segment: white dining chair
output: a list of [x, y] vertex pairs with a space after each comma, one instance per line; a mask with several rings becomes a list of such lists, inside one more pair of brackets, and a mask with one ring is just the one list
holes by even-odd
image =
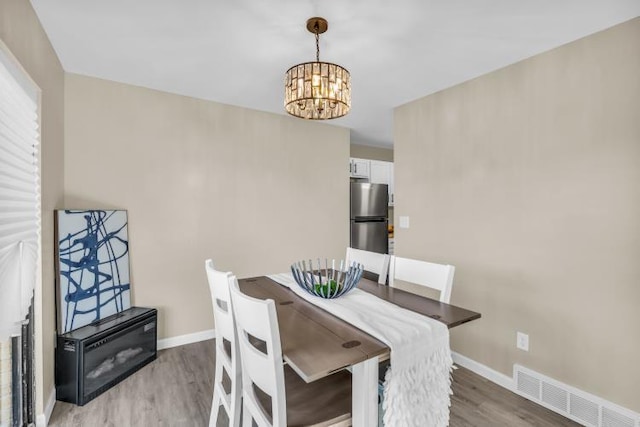
[[355, 261], [363, 265], [365, 271], [371, 272], [378, 275], [378, 283], [385, 285], [387, 281], [388, 272], [390, 260], [390, 256], [387, 254], [383, 254], [357, 249], [351, 247], [347, 247], [346, 256], [346, 263], [348, 265]]
[[439, 264], [418, 260], [392, 256], [390, 264], [389, 284], [394, 288], [397, 281], [401, 281], [408, 282], [429, 288], [439, 291], [440, 295], [439, 298], [440, 302], [450, 303], [455, 267], [451, 265], [447, 265]]
[[[229, 283], [242, 362], [243, 400], [243, 427], [250, 427], [255, 423], [260, 427], [315, 426], [351, 426], [351, 375], [343, 370], [310, 383], [304, 382], [288, 365], [284, 365], [277, 315], [274, 301], [253, 298], [242, 293], [235, 277], [231, 277]], [[259, 347], [255, 346], [256, 341], [263, 343]]]
[[[211, 293], [216, 334], [215, 345], [215, 366], [214, 389], [209, 427], [216, 427], [220, 406], [224, 407], [229, 420], [229, 427], [240, 427], [241, 394], [242, 386], [240, 355], [228, 284], [232, 274], [228, 272], [222, 272], [215, 270], [212, 260], [208, 259], [204, 262]], [[230, 391], [228, 394], [223, 384], [224, 371], [230, 380]]]

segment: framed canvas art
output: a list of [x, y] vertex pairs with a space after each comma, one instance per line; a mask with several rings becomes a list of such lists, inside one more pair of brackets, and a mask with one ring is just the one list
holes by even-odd
[[127, 226], [127, 212], [123, 210], [56, 210], [55, 215], [56, 245], [56, 266], [58, 305], [58, 333], [65, 333], [130, 308], [129, 248]]

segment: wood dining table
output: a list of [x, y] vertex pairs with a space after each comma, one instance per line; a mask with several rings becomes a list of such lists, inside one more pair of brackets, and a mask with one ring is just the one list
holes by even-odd
[[[376, 426], [378, 422], [378, 369], [379, 361], [389, 358], [390, 350], [387, 345], [343, 320], [338, 318], [298, 296], [295, 292], [265, 276], [239, 279], [239, 286], [243, 293], [256, 298], [274, 300], [276, 305], [283, 356], [286, 363], [306, 382], [311, 382], [346, 368], [352, 368], [352, 423], [354, 427], [367, 427]], [[363, 277], [358, 284], [358, 288], [399, 306], [437, 320], [452, 328], [481, 317], [480, 313], [383, 285]]]

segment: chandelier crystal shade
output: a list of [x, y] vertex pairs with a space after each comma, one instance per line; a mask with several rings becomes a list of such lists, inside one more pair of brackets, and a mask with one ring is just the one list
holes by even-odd
[[316, 120], [332, 119], [342, 117], [349, 112], [351, 105], [351, 88], [350, 73], [343, 67], [336, 64], [319, 61], [319, 34], [324, 33], [328, 27], [327, 21], [318, 17], [307, 20], [307, 29], [316, 35], [316, 61], [298, 64], [290, 68], [285, 75], [285, 98], [284, 103], [286, 111], [291, 115], [301, 118]]

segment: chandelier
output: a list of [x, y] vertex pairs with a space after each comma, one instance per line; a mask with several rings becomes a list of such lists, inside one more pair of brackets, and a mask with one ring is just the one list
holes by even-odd
[[319, 61], [319, 35], [325, 32], [328, 28], [328, 23], [324, 18], [314, 17], [307, 20], [306, 29], [315, 35], [316, 45], [316, 61], [298, 64], [288, 69], [285, 75], [285, 94], [284, 105], [287, 112], [296, 117], [315, 120], [321, 120], [338, 118], [347, 114], [351, 106], [351, 88], [350, 73], [344, 68], [336, 64]]

